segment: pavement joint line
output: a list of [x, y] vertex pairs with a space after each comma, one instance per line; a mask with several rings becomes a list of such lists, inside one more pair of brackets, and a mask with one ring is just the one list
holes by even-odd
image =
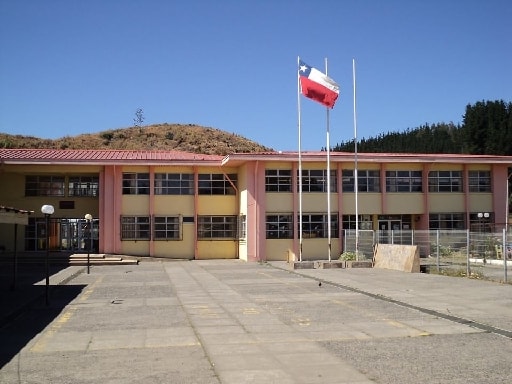
[[[179, 304], [182, 309], [193, 332], [198, 341], [200, 346], [214, 373], [216, 378], [220, 383], [221, 381], [219, 373], [211, 357], [206, 350], [204, 341], [197, 329], [189, 313], [186, 309], [186, 304], [182, 300], [180, 296], [180, 291], [178, 287], [174, 282], [168, 270], [163, 265], [163, 268], [169, 279], [171, 284], [174, 288], [176, 293], [176, 297]], [[182, 273], [186, 273], [192, 280], [197, 281], [187, 269], [182, 267]]]
[[356, 293], [362, 294], [375, 299], [387, 302], [406, 308], [418, 311], [430, 315], [434, 316], [456, 323], [474, 328], [489, 333], [493, 333], [507, 338], [512, 339], [512, 330], [506, 330], [483, 323], [445, 313], [435, 310], [407, 303], [381, 294], [377, 294], [339, 283], [337, 283], [324, 279], [303, 274], [294, 270], [291, 270], [274, 265], [268, 264], [272, 267], [281, 270], [309, 279], [343, 289]]

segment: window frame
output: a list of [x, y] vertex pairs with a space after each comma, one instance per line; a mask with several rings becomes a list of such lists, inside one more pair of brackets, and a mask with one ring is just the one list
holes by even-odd
[[465, 223], [465, 213], [460, 213], [454, 212], [452, 213], [446, 212], [442, 213], [429, 213], [429, 230], [463, 230], [466, 228]]
[[152, 226], [153, 232], [153, 240], [158, 241], [179, 241], [183, 240], [182, 221], [182, 215], [172, 215], [168, 216], [156, 215], [153, 218]]
[[[302, 213], [302, 238], [328, 238], [328, 215], [321, 213]], [[339, 217], [338, 213], [331, 213], [331, 238], [339, 238], [340, 234], [339, 227]], [[297, 229], [300, 231], [299, 225], [300, 227], [299, 217], [297, 217]]]
[[[80, 175], [78, 176], [69, 176], [67, 181], [68, 189], [68, 197], [99, 197], [99, 177], [95, 176], [88, 176]], [[81, 191], [76, 193], [73, 191]], [[76, 186], [72, 185], [76, 184]]]
[[160, 172], [154, 174], [154, 187], [153, 185], [155, 195], [193, 195], [195, 190], [194, 174], [188, 173], [164, 173]]
[[468, 184], [469, 192], [484, 193], [488, 193], [492, 192], [491, 171], [483, 170], [468, 170]]
[[149, 173], [145, 172], [123, 172], [122, 177], [122, 195], [150, 195], [150, 178]]
[[293, 239], [293, 213], [267, 213], [265, 225], [266, 239]]
[[238, 223], [238, 216], [234, 215], [198, 215], [197, 232], [197, 238], [199, 241], [204, 240], [236, 240], [238, 231], [237, 225]]
[[120, 218], [121, 230], [121, 240], [123, 241], [136, 240], [134, 241], [147, 240], [151, 240], [151, 216], [122, 215]]
[[288, 169], [265, 169], [265, 192], [286, 192], [291, 193], [293, 181], [292, 180], [292, 170]]
[[236, 195], [237, 178], [237, 174], [227, 174], [227, 175], [220, 173], [203, 173], [198, 175], [198, 195]]
[[[326, 178], [327, 170], [325, 169], [302, 169], [302, 192], [321, 193], [327, 193], [327, 176]], [[330, 170], [330, 185], [331, 193], [337, 193], [337, 170]], [[299, 172], [297, 169], [297, 187], [296, 189], [299, 193]], [[315, 180], [319, 180], [320, 181], [311, 182]]]
[[393, 193], [422, 193], [423, 189], [422, 174], [422, 170], [386, 170], [386, 192]]
[[[428, 174], [428, 191], [434, 193], [438, 192], [442, 193], [451, 192], [463, 192], [463, 180], [462, 171], [452, 170], [444, 171], [446, 170], [438, 170], [434, 171], [430, 171]], [[458, 180], [458, 184], [454, 182]]]
[[66, 180], [65, 176], [57, 175], [25, 175], [25, 197], [35, 197], [39, 196], [58, 197], [64, 197], [66, 190]]
[[[368, 192], [379, 193], [381, 192], [380, 177], [380, 170], [375, 170], [371, 169], [365, 170], [361, 170], [357, 169], [358, 181], [358, 192]], [[342, 172], [342, 192], [355, 192], [355, 170], [351, 169], [343, 169]], [[374, 172], [377, 175], [373, 175]]]

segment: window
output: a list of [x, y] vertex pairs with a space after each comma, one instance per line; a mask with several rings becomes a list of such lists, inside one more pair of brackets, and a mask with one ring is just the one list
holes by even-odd
[[154, 191], [155, 195], [194, 195], [194, 178], [193, 174], [171, 173], [155, 173], [155, 182]]
[[265, 170], [265, 188], [266, 192], [292, 192], [292, 183], [291, 170]]
[[149, 195], [149, 173], [123, 173], [123, 194], [132, 195]]
[[[328, 218], [327, 214], [307, 214], [302, 216], [302, 234], [303, 238], [328, 238]], [[338, 214], [331, 214], [331, 238], [338, 238], [339, 236]]]
[[121, 240], [150, 240], [150, 217], [146, 216], [121, 216]]
[[154, 240], [181, 240], [182, 238], [181, 233], [180, 216], [155, 216], [153, 225], [154, 229]]
[[494, 212], [489, 212], [481, 211], [483, 212], [471, 213], [469, 214], [470, 225], [469, 227], [471, 231], [480, 232], [494, 232]]
[[[357, 170], [358, 178], [358, 192], [380, 192], [380, 170]], [[355, 192], [355, 183], [354, 170], [342, 170], [342, 186], [343, 192]]]
[[463, 192], [462, 171], [430, 171], [428, 178], [428, 184], [429, 192]]
[[217, 238], [222, 239], [235, 239], [237, 233], [236, 229], [237, 220], [237, 216], [198, 216], [198, 239], [213, 239]]
[[468, 171], [469, 191], [471, 192], [491, 192], [491, 180], [490, 171]]
[[25, 181], [25, 196], [65, 196], [65, 180], [64, 176], [26, 176]]
[[293, 238], [293, 218], [292, 214], [270, 214], [266, 216], [266, 239], [289, 239]]
[[[226, 176], [222, 174], [199, 174], [199, 189], [198, 193], [201, 195], [235, 195], [235, 189], [233, 188], [233, 184], [236, 188], [237, 180], [237, 174], [230, 174]], [[229, 179], [228, 181], [227, 176]]]
[[462, 213], [430, 213], [429, 216], [429, 229], [450, 229], [463, 230], [465, 227], [464, 222], [465, 224], [464, 216], [466, 216]]
[[68, 196], [89, 197], [98, 197], [99, 189], [99, 181], [98, 177], [92, 176], [70, 176], [68, 182]]
[[386, 192], [422, 192], [422, 171], [386, 171]]
[[[327, 170], [302, 170], [302, 192], [327, 192]], [[331, 170], [330, 189], [331, 192], [337, 192], [337, 179], [335, 170]], [[297, 185], [297, 191], [300, 189]]]
[[[373, 225], [372, 216], [364, 214], [365, 215], [359, 215], [359, 220], [357, 224], [359, 230], [373, 230]], [[342, 215], [342, 229], [356, 229], [356, 215]]]
[[239, 229], [238, 238], [241, 239], [246, 239], [247, 237], [247, 216], [245, 215], [241, 215], [239, 218], [239, 223], [238, 227]]

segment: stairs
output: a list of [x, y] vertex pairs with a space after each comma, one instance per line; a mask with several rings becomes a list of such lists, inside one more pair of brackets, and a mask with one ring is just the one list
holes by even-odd
[[[53, 266], [64, 265], [87, 266], [87, 253], [52, 252], [50, 252], [48, 256], [49, 265], [55, 265]], [[137, 265], [139, 262], [138, 258], [130, 256], [101, 254], [91, 253], [89, 256], [90, 265]], [[17, 255], [17, 263], [20, 265], [41, 265], [46, 263], [46, 256], [45, 252], [22, 252]], [[12, 264], [14, 255], [11, 253], [6, 253], [4, 254], [0, 254], [0, 265], [7, 264]]]
[[[115, 255], [95, 254], [89, 254], [89, 264], [98, 266], [101, 265], [138, 265], [138, 259], [128, 258], [124, 258], [120, 256]], [[88, 258], [87, 254], [73, 254], [69, 256], [68, 263], [70, 265], [74, 265], [83, 266], [87, 265]]]

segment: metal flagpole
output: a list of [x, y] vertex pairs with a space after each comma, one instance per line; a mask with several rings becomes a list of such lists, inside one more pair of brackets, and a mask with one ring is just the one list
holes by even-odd
[[359, 260], [359, 229], [358, 206], [358, 169], [357, 146], [357, 130], [356, 107], [356, 88], [355, 65], [355, 59], [353, 59], [353, 112], [354, 134], [354, 164], [355, 168], [354, 173], [355, 202], [355, 207], [356, 225], [355, 232], [356, 230], [355, 239], [355, 244], [356, 260]]
[[[299, 166], [298, 170], [299, 188], [299, 241], [299, 261], [302, 262], [302, 245], [303, 241], [302, 226], [302, 167], [301, 144], [301, 115], [300, 92], [300, 78], [299, 71], [297, 71], [297, 80], [298, 90], [297, 94], [298, 116], [298, 148]], [[298, 55], [297, 68], [299, 68], [300, 62], [300, 58]]]
[[[331, 224], [330, 191], [330, 131], [330, 112], [328, 106], [326, 109], [326, 127], [327, 165], [327, 210], [328, 226], [327, 230], [328, 234], [328, 259], [331, 263]], [[325, 58], [325, 67], [326, 75], [328, 75], [327, 58]]]

